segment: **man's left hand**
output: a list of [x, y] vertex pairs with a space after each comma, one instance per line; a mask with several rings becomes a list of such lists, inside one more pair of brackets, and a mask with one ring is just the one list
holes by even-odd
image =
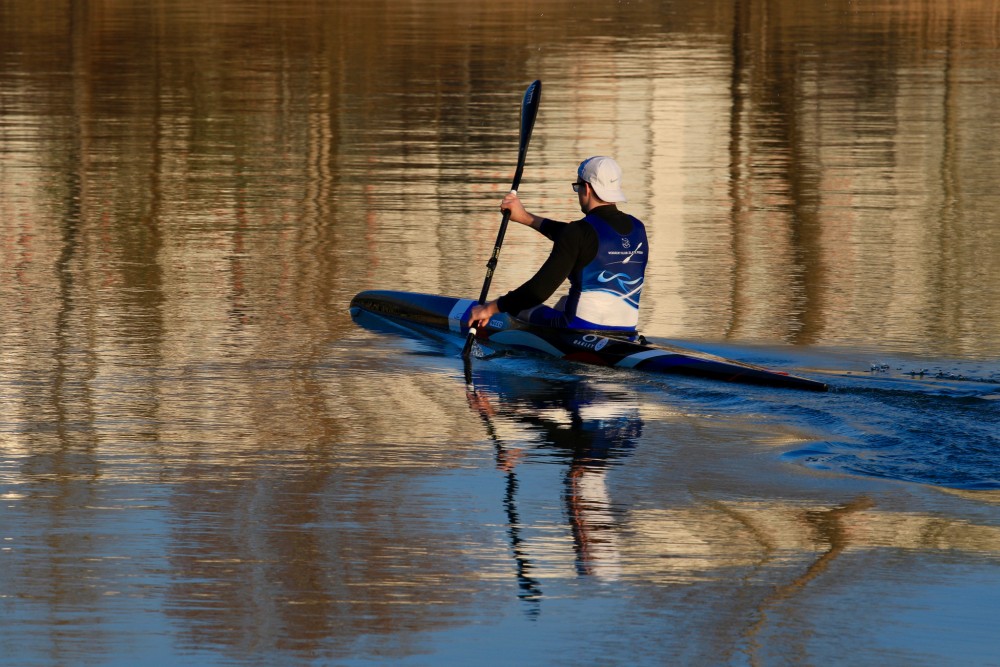
[[468, 324], [471, 327], [479, 327], [486, 326], [492, 316], [498, 314], [499, 310], [496, 299], [485, 304], [476, 304], [471, 310]]

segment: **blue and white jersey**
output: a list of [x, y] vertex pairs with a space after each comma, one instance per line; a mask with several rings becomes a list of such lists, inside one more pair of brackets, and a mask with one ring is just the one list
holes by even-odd
[[632, 230], [626, 235], [620, 234], [607, 222], [597, 215], [589, 214], [583, 219], [596, 231], [598, 239], [597, 255], [582, 271], [578, 277], [570, 276], [571, 287], [566, 304], [565, 312], [571, 320], [570, 326], [577, 328], [610, 328], [633, 329], [638, 325], [639, 305], [648, 255], [648, 244], [644, 225], [633, 216], [629, 216], [632, 222]]

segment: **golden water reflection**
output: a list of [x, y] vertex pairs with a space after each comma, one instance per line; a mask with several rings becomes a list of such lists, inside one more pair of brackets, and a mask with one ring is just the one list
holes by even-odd
[[[543, 78], [547, 91], [523, 193], [532, 206], [566, 218], [576, 212], [564, 184], [581, 154], [605, 151], [619, 155], [628, 175], [632, 211], [649, 222], [655, 250], [644, 327], [655, 335], [845, 344], [880, 342], [893, 348], [978, 356], [997, 352], [996, 289], [995, 158], [986, 139], [996, 133], [995, 80], [981, 63], [997, 48], [995, 3], [967, 2], [940, 7], [898, 2], [870, 12], [845, 1], [810, 9], [795, 3], [699, 3], [680, 12], [636, 2], [610, 9], [596, 2], [588, 13], [562, 1], [487, 8], [449, 1], [416, 8], [390, 1], [281, 7], [281, 11], [223, 4], [211, 13], [174, 2], [143, 13], [108, 2], [38, 8], [30, 3], [8, 3], [5, 57], [2, 198], [5, 301], [32, 298], [51, 324], [16, 322], [21, 309], [6, 309], [7, 335], [51, 332], [52, 309], [70, 298], [95, 322], [96, 304], [145, 309], [154, 328], [178, 324], [183, 331], [212, 321], [219, 337], [249, 328], [278, 344], [290, 325], [335, 336], [346, 324], [343, 306], [360, 285], [468, 294], [482, 277], [479, 264], [453, 258], [487, 257], [495, 228], [495, 200], [509, 178], [517, 93], [526, 79]], [[545, 247], [512, 234], [497, 280], [497, 292], [518, 284], [543, 256]], [[530, 18], [530, 30], [494, 33], [497, 26]], [[596, 36], [582, 52], [574, 40]]]

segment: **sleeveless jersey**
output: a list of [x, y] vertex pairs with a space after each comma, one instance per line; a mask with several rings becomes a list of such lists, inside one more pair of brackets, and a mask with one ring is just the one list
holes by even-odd
[[648, 244], [644, 225], [633, 216], [629, 216], [633, 226], [631, 232], [626, 235], [619, 234], [612, 226], [597, 215], [589, 214], [584, 219], [594, 229], [598, 238], [598, 251], [594, 259], [584, 267], [579, 276], [570, 275], [571, 286], [565, 308], [569, 326], [573, 328], [618, 329], [634, 329], [638, 323], [639, 304], [648, 256]]

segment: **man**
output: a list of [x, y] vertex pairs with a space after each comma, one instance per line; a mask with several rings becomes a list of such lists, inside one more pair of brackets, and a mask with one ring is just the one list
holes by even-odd
[[[648, 244], [644, 226], [639, 220], [620, 211], [615, 203], [627, 201], [621, 187], [622, 173], [617, 163], [610, 157], [594, 156], [579, 164], [577, 179], [573, 186], [585, 217], [572, 223], [553, 221], [526, 211], [514, 192], [505, 195], [500, 209], [512, 211], [509, 219], [536, 229], [554, 242], [549, 256], [534, 276], [518, 288], [488, 303], [474, 306], [470, 314], [469, 326], [485, 326], [491, 317], [503, 311], [537, 324], [567, 328], [634, 331], [638, 322], [638, 308], [648, 255]], [[570, 293], [561, 298], [554, 309], [543, 304], [568, 277], [570, 281]]]

